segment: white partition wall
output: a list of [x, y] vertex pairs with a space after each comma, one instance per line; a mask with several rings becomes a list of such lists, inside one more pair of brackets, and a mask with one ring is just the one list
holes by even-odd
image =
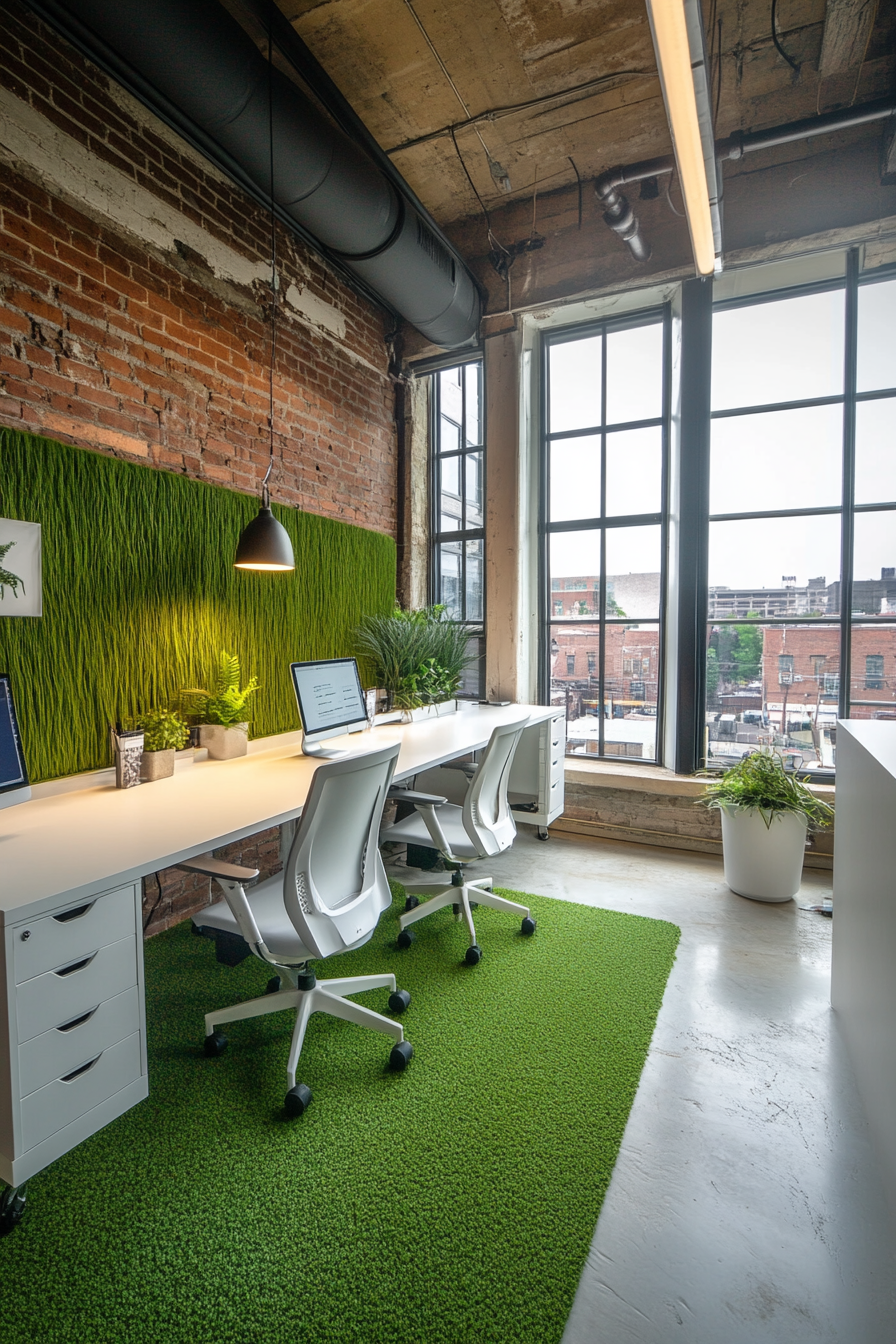
[[881, 1173], [892, 1209], [896, 1215], [896, 722], [849, 720], [838, 724], [832, 985], [832, 1005], [838, 1013], [881, 1165]]

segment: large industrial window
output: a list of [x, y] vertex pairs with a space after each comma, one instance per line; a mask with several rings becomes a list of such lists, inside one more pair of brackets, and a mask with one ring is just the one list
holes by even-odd
[[669, 320], [662, 310], [623, 321], [606, 322], [549, 335], [544, 346], [541, 524], [542, 560], [543, 700], [566, 709], [568, 753], [657, 760], [661, 706], [668, 394]]
[[476, 657], [465, 675], [460, 693], [468, 697], [480, 699], [484, 692], [484, 526], [485, 486], [484, 417], [482, 386], [482, 360], [473, 360], [432, 374], [431, 491], [431, 593], [433, 602], [444, 605], [452, 618], [470, 627], [471, 651]]
[[718, 306], [713, 319], [706, 733], [706, 761], [724, 765], [765, 744], [777, 747], [796, 766], [825, 772], [835, 767], [837, 717], [896, 718], [896, 278], [860, 282], [854, 257], [845, 283]]

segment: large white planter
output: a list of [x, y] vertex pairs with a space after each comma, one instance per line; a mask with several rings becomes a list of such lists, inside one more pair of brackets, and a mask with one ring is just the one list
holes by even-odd
[[210, 759], [219, 760], [227, 760], [246, 755], [248, 750], [248, 722], [225, 727], [220, 725], [205, 724], [200, 726], [200, 745], [206, 748]]
[[796, 895], [800, 886], [808, 823], [793, 814], [783, 813], [774, 817], [769, 827], [758, 810], [727, 806], [721, 808], [724, 869], [725, 880], [732, 891], [747, 898], [769, 902], [784, 902]]

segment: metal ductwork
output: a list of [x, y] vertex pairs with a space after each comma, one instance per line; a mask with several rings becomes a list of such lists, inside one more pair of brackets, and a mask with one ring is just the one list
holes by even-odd
[[[736, 132], [726, 139], [715, 142], [716, 162], [739, 159], [749, 153], [896, 116], [896, 99], [885, 99], [756, 132]], [[606, 171], [595, 180], [595, 193], [605, 209], [604, 220], [627, 244], [637, 262], [646, 262], [652, 253], [650, 247], [640, 232], [639, 222], [620, 187], [670, 173], [676, 168], [674, 156], [666, 156]]]
[[388, 176], [371, 153], [326, 116], [311, 99], [261, 53], [247, 32], [216, 0], [44, 0], [29, 0], [31, 8], [266, 204], [272, 197], [277, 215], [370, 293], [440, 346], [453, 349], [476, 340], [481, 313], [480, 295], [471, 273], [394, 171]]

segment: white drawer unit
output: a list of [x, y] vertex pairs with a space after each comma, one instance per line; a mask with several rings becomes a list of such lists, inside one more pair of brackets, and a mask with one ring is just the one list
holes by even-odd
[[67, 900], [30, 918], [26, 901], [5, 916], [3, 961], [0, 965], [0, 1179], [17, 1188], [42, 1168], [147, 1095], [140, 884], [131, 882], [111, 890]]
[[564, 806], [566, 727], [564, 710], [558, 710], [542, 720], [527, 727], [522, 736], [514, 758], [509, 785], [509, 799], [518, 810], [519, 819], [535, 825], [540, 839], [547, 839], [547, 826], [563, 813]]

